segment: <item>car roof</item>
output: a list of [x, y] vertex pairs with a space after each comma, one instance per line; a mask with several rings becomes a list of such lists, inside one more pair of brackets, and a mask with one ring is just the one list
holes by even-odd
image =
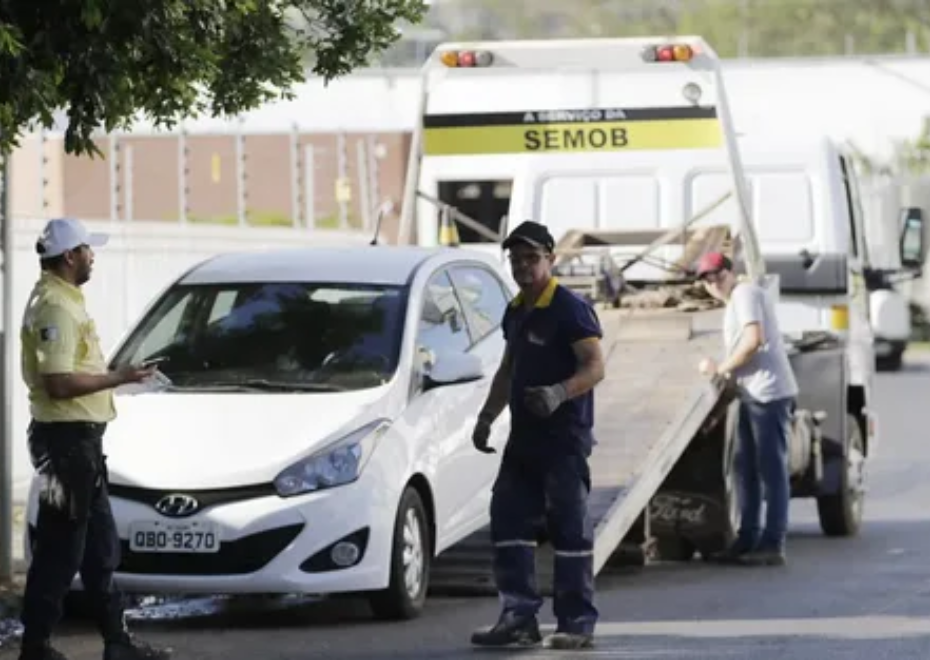
[[408, 282], [420, 266], [432, 261], [436, 265], [463, 260], [477, 260], [492, 266], [496, 263], [486, 254], [459, 248], [431, 248], [412, 246], [365, 246], [288, 248], [229, 253], [220, 254], [201, 263], [180, 278], [179, 284], [212, 284], [240, 282], [333, 282], [355, 284], [403, 285]]

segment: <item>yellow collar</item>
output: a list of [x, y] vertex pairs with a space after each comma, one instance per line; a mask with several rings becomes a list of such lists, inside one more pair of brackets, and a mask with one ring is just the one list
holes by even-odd
[[[547, 308], [551, 303], [556, 290], [559, 284], [557, 278], [551, 277], [545, 288], [541, 293], [536, 302], [533, 308]], [[523, 304], [524, 295], [520, 291], [511, 302], [511, 307], [518, 307]]]
[[42, 271], [40, 278], [40, 284], [45, 288], [51, 290], [55, 290], [79, 302], [83, 302], [84, 298], [83, 293], [79, 288], [61, 278], [53, 273], [46, 271]]

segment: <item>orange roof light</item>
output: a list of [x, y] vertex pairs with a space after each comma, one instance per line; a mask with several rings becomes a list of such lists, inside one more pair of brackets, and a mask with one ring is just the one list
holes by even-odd
[[692, 49], [687, 44], [681, 44], [673, 46], [673, 53], [675, 61], [691, 61], [693, 54]]

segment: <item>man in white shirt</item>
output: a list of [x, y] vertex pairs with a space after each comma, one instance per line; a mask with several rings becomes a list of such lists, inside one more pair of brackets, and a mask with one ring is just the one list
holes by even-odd
[[[763, 288], [754, 283], [738, 280], [730, 260], [723, 253], [706, 253], [698, 264], [697, 275], [712, 296], [726, 303], [724, 326], [725, 357], [719, 364], [709, 358], [702, 361], [700, 368], [706, 375], [718, 375], [734, 379], [740, 399], [736, 468], [740, 485], [741, 523], [737, 538], [732, 546], [715, 558], [723, 562], [756, 565], [783, 565], [785, 561], [785, 545], [790, 497], [788, 462], [788, 445], [792, 419], [798, 388], [778, 324], [774, 305]], [[766, 501], [765, 526], [761, 526], [763, 493]]]

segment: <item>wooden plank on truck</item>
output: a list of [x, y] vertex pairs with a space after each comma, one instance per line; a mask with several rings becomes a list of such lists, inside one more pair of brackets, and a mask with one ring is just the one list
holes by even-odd
[[[595, 391], [595, 435], [597, 443], [591, 459], [592, 489], [589, 506], [595, 527], [595, 573], [599, 572], [618, 547], [713, 408], [720, 393], [696, 368], [701, 358], [720, 353], [719, 311], [688, 313], [660, 310], [650, 313], [639, 310], [608, 310], [599, 312], [605, 332], [603, 345], [606, 363], [606, 378]], [[484, 528], [435, 558], [430, 582], [432, 593], [493, 594], [495, 590], [491, 569], [492, 547], [488, 528]], [[551, 588], [552, 556], [549, 545], [537, 552], [539, 588], [547, 593]], [[667, 330], [649, 336], [640, 331], [652, 321]], [[637, 338], [624, 337], [624, 324], [640, 326]], [[693, 323], [699, 319], [704, 322], [696, 327]]]

